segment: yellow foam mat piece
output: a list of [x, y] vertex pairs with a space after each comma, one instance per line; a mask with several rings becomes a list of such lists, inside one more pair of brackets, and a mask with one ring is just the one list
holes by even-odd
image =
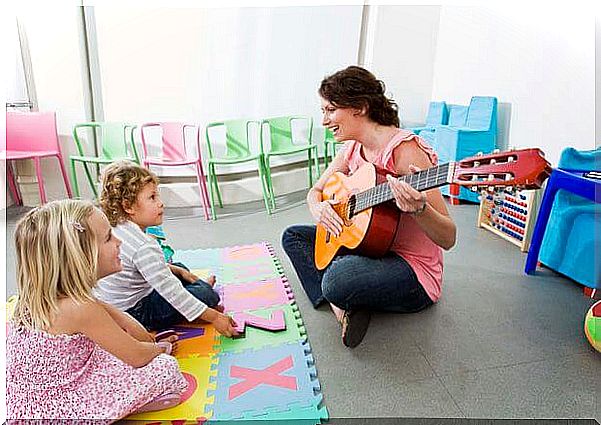
[[207, 397], [207, 389], [215, 389], [215, 384], [210, 382], [210, 376], [217, 376], [217, 370], [212, 368], [212, 364], [217, 362], [217, 358], [213, 356], [209, 357], [185, 358], [177, 359], [181, 370], [189, 383], [188, 389], [182, 397], [183, 402], [175, 407], [168, 409], [129, 416], [125, 420], [148, 421], [195, 421], [201, 418], [209, 419], [210, 415], [204, 413], [206, 405], [212, 405], [214, 396]]

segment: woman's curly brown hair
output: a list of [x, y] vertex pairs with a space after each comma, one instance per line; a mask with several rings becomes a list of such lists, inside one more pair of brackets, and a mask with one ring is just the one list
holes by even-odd
[[385, 96], [385, 84], [370, 72], [358, 66], [350, 66], [323, 79], [319, 89], [319, 95], [337, 107], [362, 109], [366, 107], [369, 118], [380, 125], [399, 127], [398, 105], [392, 100]]
[[160, 184], [157, 176], [149, 170], [129, 161], [118, 161], [108, 166], [102, 176], [102, 191], [100, 197], [100, 204], [111, 225], [114, 226], [129, 219], [129, 214], [123, 209], [131, 207], [135, 202], [138, 194], [148, 183]]

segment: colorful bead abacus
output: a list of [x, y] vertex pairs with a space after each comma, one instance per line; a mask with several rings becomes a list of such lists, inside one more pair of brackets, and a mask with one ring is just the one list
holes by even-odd
[[538, 208], [539, 194], [539, 190], [510, 191], [505, 189], [500, 191], [488, 192], [482, 195], [478, 220], [478, 226], [487, 229], [520, 247], [523, 252], [528, 251], [530, 240], [530, 234], [533, 229]]

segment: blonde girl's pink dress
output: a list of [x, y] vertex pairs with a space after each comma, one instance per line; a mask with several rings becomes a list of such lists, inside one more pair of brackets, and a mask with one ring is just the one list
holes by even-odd
[[52, 335], [42, 331], [19, 327], [9, 326], [7, 338], [6, 371], [6, 383], [7, 415], [9, 420], [32, 419], [64, 419], [80, 422], [110, 423], [132, 413], [159, 396], [168, 393], [182, 394], [187, 386], [174, 357], [164, 354], [159, 355], [144, 367], [134, 368], [101, 348], [94, 342], [82, 334], [66, 335]]

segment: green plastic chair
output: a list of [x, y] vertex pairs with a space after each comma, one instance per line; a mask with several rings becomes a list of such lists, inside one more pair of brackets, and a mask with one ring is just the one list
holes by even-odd
[[[215, 198], [216, 196], [220, 207], [224, 207], [218, 185], [216, 170], [216, 165], [230, 165], [253, 161], [257, 161], [259, 177], [261, 181], [264, 201], [268, 214], [272, 214], [270, 198], [271, 191], [267, 183], [263, 156], [262, 152], [254, 154], [251, 152], [249, 144], [249, 134], [250, 128], [253, 124], [257, 126], [260, 140], [262, 146], [261, 122], [254, 120], [229, 120], [210, 123], [206, 126], [206, 138], [208, 154], [208, 176], [210, 191], [210, 200], [213, 220], [216, 220]], [[221, 157], [216, 157], [213, 148], [210, 135], [210, 129], [221, 126], [225, 128], [225, 135], [226, 139], [225, 150], [225, 155]]]
[[324, 145], [324, 163], [326, 168], [328, 167], [330, 162], [333, 160], [336, 155], [336, 147], [344, 144], [344, 142], [340, 142], [336, 141], [333, 134], [329, 129], [325, 128]]
[[[308, 179], [309, 187], [313, 186], [313, 165], [315, 166], [316, 172], [316, 178], [320, 173], [319, 164], [318, 149], [316, 144], [312, 143], [312, 139], [313, 121], [311, 117], [301, 116], [284, 116], [265, 119], [262, 122], [269, 125], [270, 133], [270, 148], [267, 152], [262, 143], [261, 148], [264, 155], [265, 169], [267, 181], [271, 196], [271, 207], [275, 210], [275, 199], [271, 177], [270, 158], [273, 156], [280, 156], [293, 154], [306, 151], [308, 155]], [[292, 123], [296, 120], [303, 120], [308, 122], [308, 138], [302, 143], [294, 143], [292, 131]]]
[[[79, 189], [76, 172], [76, 162], [82, 162], [86, 175], [95, 197], [98, 197], [96, 186], [88, 168], [88, 163], [96, 164], [96, 166], [103, 164], [108, 164], [118, 160], [129, 160], [139, 164], [139, 158], [135, 144], [133, 134], [134, 130], [137, 126], [132, 124], [120, 122], [88, 122], [76, 124], [73, 129], [73, 137], [75, 141], [79, 155], [70, 155], [70, 161], [71, 175], [76, 198], [80, 197]], [[89, 156], [85, 154], [80, 138], [79, 129], [92, 128], [99, 136], [101, 151], [101, 156]]]

